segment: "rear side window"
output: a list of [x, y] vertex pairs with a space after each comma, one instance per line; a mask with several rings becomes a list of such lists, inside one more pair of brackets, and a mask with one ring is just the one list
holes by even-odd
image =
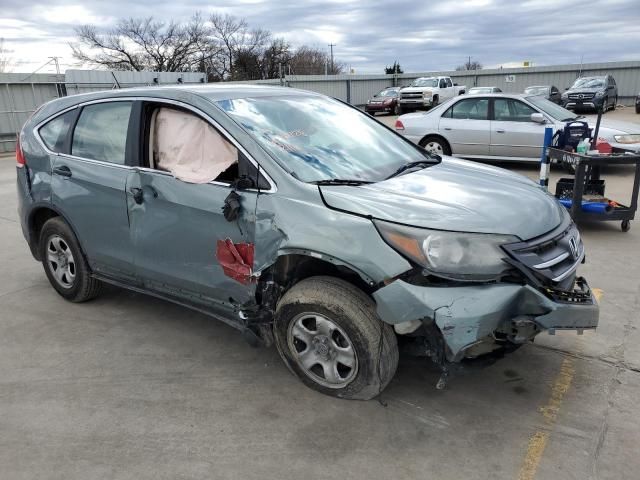
[[458, 102], [449, 109], [443, 116], [448, 118], [459, 119], [488, 120], [488, 106], [489, 102], [488, 99], [475, 99], [471, 98], [469, 99], [465, 99]]
[[84, 158], [97, 160], [121, 165], [125, 164], [125, 156], [127, 133], [132, 106], [132, 102], [118, 101], [91, 105], [84, 107], [77, 122], [74, 132], [71, 151], [72, 155]]
[[51, 150], [57, 153], [63, 153], [64, 142], [76, 112], [74, 109], [56, 117], [48, 122], [38, 130], [40, 137], [46, 146]]

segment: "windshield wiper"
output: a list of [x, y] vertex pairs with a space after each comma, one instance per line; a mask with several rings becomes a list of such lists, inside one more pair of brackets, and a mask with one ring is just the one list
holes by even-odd
[[[403, 165], [385, 179], [389, 179], [397, 176], [410, 169], [418, 167], [426, 168], [430, 166], [435, 164], [437, 162], [426, 160], [422, 160], [418, 161], [410, 162]], [[441, 159], [438, 155], [436, 159]]]
[[357, 185], [370, 184], [375, 182], [365, 180], [355, 179], [343, 179], [336, 178], [332, 179], [326, 179], [309, 182], [316, 185]]

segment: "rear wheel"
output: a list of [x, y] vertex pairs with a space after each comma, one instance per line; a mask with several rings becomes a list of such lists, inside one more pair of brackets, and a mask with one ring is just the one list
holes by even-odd
[[90, 270], [75, 236], [71, 229], [65, 221], [59, 217], [55, 217], [48, 220], [42, 228], [39, 246], [40, 254], [45, 272], [51, 284], [58, 293], [67, 300], [78, 303], [92, 299], [99, 294], [101, 283], [97, 280], [91, 277]]
[[451, 151], [450, 147], [446, 141], [442, 137], [434, 136], [428, 136], [420, 141], [419, 145], [421, 146], [430, 153], [433, 153], [439, 155], [451, 155]]
[[311, 277], [298, 283], [287, 292], [278, 304], [274, 325], [274, 334], [278, 350], [285, 364], [306, 386], [325, 394], [341, 398], [367, 400], [376, 396], [388, 385], [396, 371], [399, 356], [396, 338], [392, 328], [378, 318], [373, 301], [363, 292], [348, 282], [332, 277]]

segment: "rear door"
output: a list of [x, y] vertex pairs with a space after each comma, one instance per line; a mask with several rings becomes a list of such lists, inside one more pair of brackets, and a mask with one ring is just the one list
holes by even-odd
[[94, 271], [120, 278], [132, 278], [133, 253], [130, 244], [129, 225], [125, 190], [128, 178], [132, 173], [131, 164], [134, 160], [129, 136], [130, 122], [134, 101], [110, 100], [81, 107], [65, 141], [66, 145], [60, 154], [55, 157], [52, 168], [52, 203], [69, 221], [81, 244], [89, 263]]
[[532, 107], [517, 99], [505, 98], [493, 98], [493, 119], [491, 123], [491, 133], [490, 156], [511, 157], [532, 160], [539, 160], [541, 149], [543, 144], [545, 125], [531, 121], [531, 114], [539, 112]]
[[[257, 171], [240, 150], [224, 133], [209, 123], [204, 117], [190, 111], [179, 110], [184, 116], [164, 130], [160, 128], [154, 112], [164, 109], [174, 111], [174, 106], [152, 103], [143, 108], [141, 125], [145, 126], [140, 136], [143, 149], [142, 162], [129, 186], [128, 199], [132, 243], [135, 250], [135, 268], [145, 287], [201, 305], [225, 315], [232, 311], [236, 305], [249, 301], [254, 296], [255, 284], [252, 277], [254, 236], [254, 219], [248, 215], [241, 215], [235, 219], [227, 219], [224, 213], [225, 203], [236, 194], [242, 212], [254, 212], [258, 193], [254, 188], [235, 188], [231, 185], [242, 176], [253, 179], [259, 178]], [[231, 150], [236, 152], [236, 163], [210, 181], [199, 177], [209, 159], [214, 161]], [[193, 123], [194, 119], [214, 127], [225, 145], [212, 148], [203, 142], [203, 137], [195, 130], [182, 128], [185, 123]], [[163, 135], [169, 139], [169, 147], [165, 147], [153, 141]], [[204, 152], [200, 164], [187, 164], [191, 156], [197, 156]]]
[[490, 123], [488, 115], [489, 109], [489, 102], [487, 98], [473, 96], [459, 101], [450, 107], [441, 117], [439, 123], [439, 131], [449, 142], [453, 154], [463, 156], [484, 156], [489, 155], [490, 129]]

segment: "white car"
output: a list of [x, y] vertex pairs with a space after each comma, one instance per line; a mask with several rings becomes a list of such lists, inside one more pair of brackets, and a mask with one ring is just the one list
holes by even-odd
[[[539, 161], [546, 127], [552, 126], [555, 131], [563, 128], [567, 122], [584, 118], [540, 96], [515, 94], [487, 94], [457, 97], [426, 112], [417, 112], [400, 116], [395, 125], [396, 131], [427, 150], [440, 155], [450, 155], [472, 159], [513, 160], [518, 161]], [[612, 145], [613, 151], [640, 151], [640, 126], [633, 124], [602, 119], [598, 138]]]

